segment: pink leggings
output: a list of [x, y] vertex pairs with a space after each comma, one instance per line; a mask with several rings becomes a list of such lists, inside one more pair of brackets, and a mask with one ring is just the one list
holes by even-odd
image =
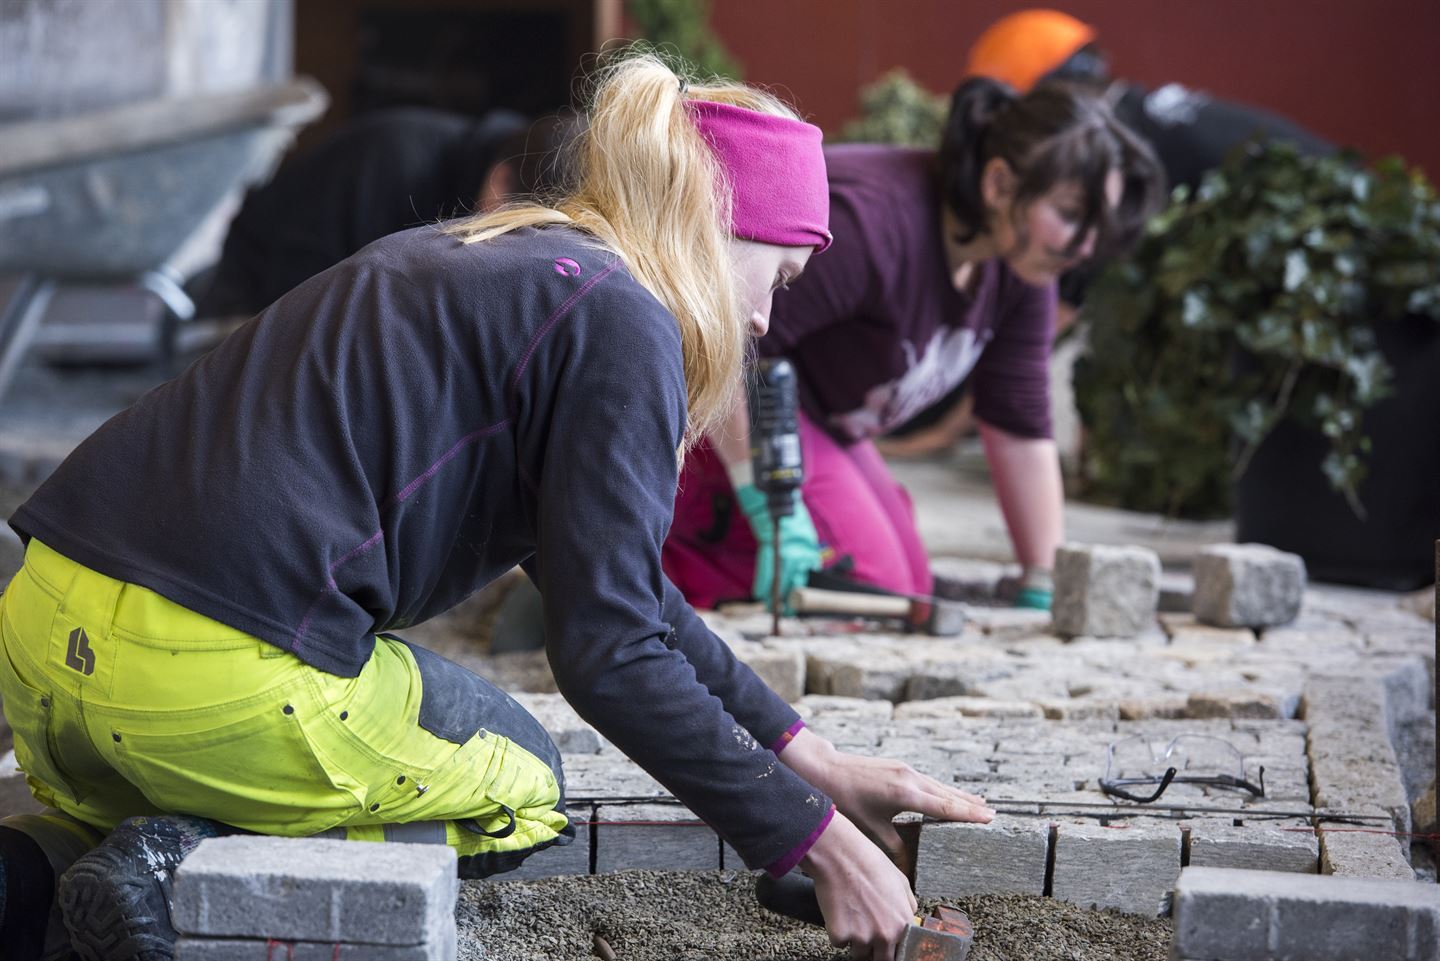
[[[933, 587], [927, 556], [915, 525], [913, 506], [904, 488], [893, 478], [871, 440], [843, 446], [801, 414], [800, 431], [805, 477], [801, 495], [812, 517], [829, 566], [848, 554], [855, 563], [850, 576], [890, 590], [928, 595]], [[724, 466], [708, 444], [702, 443], [689, 453], [681, 474], [672, 527], [663, 551], [663, 569], [694, 606], [708, 608], [721, 601], [751, 598], [757, 545], [747, 521], [736, 502]]]

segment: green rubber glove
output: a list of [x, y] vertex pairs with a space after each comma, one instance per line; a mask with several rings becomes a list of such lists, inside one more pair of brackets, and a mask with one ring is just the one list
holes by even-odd
[[[821, 568], [821, 555], [817, 532], [797, 490], [794, 494], [794, 513], [781, 519], [780, 530], [781, 598], [786, 600], [792, 590], [805, 585], [810, 571]], [[771, 609], [774, 562], [774, 530], [765, 495], [752, 483], [736, 488], [736, 498], [750, 525], [758, 545], [753, 596]], [[787, 603], [781, 609], [789, 614]]]
[[1052, 608], [1053, 592], [1053, 583], [1051, 571], [1046, 568], [1031, 566], [1025, 569], [1014, 603], [1016, 607], [1048, 611]]

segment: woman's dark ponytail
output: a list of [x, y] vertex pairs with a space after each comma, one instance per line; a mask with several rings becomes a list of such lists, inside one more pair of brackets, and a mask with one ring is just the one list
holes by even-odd
[[[995, 157], [1006, 162], [1015, 176], [1013, 204], [1021, 210], [1061, 183], [1074, 183], [1081, 189], [1084, 203], [1071, 246], [1077, 249], [1093, 229], [1097, 238], [1095, 258], [1121, 252], [1139, 237], [1146, 221], [1164, 202], [1164, 175], [1149, 145], [1118, 121], [1100, 97], [1073, 84], [1046, 80], [1021, 97], [1011, 88], [990, 78], [971, 78], [960, 85], [953, 95], [938, 159], [937, 179], [942, 201], [963, 227], [962, 244], [990, 229], [990, 214], [980, 189], [984, 167]], [[1112, 172], [1120, 173], [1123, 191], [1118, 205], [1111, 210], [1106, 198], [1106, 182]], [[1017, 241], [1023, 246], [1029, 242], [1017, 225]]]
[[987, 157], [986, 144], [987, 136], [998, 116], [1017, 101], [1018, 95], [1012, 87], [988, 77], [974, 77], [961, 82], [952, 95], [938, 157], [940, 190], [944, 203], [956, 216], [968, 232], [960, 241], [968, 240], [985, 228], [987, 215], [980, 189], [980, 177]]

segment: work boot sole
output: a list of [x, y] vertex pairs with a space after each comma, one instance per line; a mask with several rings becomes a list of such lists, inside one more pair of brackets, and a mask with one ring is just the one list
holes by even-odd
[[169, 921], [168, 910], [150, 875], [135, 876], [136, 863], [123, 852], [100, 847], [84, 856], [71, 867], [59, 889], [59, 905], [75, 951], [83, 961], [173, 961], [177, 936]]

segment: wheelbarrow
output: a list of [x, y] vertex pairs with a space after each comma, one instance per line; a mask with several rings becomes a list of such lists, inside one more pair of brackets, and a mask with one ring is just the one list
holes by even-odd
[[300, 127], [321, 115], [329, 97], [315, 81], [302, 78], [286, 84], [240, 92], [154, 100], [66, 118], [0, 126], [0, 277], [12, 277], [14, 290], [0, 310], [0, 399], [4, 396], [31, 343], [56, 284], [135, 283], [156, 293], [173, 322], [189, 320], [195, 306], [165, 264], [232, 190], [266, 179]]

